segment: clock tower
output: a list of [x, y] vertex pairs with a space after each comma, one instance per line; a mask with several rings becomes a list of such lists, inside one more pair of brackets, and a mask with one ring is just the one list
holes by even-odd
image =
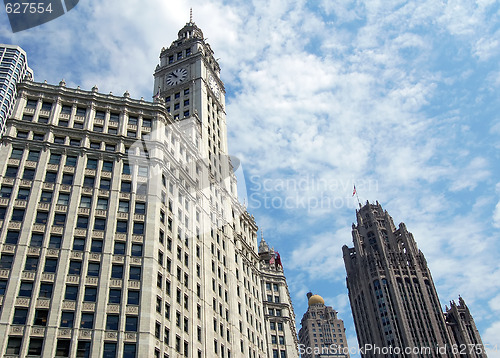
[[216, 182], [224, 182], [229, 176], [226, 123], [225, 118], [225, 93], [224, 86], [220, 78], [220, 67], [209, 44], [205, 41], [202, 30], [191, 19], [178, 33], [178, 38], [167, 48], [162, 49], [160, 55], [160, 62], [157, 66], [154, 75], [154, 94], [164, 100], [167, 110], [172, 116], [174, 120], [181, 122], [188, 119], [195, 120], [199, 123], [201, 138], [199, 148], [203, 156], [208, 160], [210, 172]]

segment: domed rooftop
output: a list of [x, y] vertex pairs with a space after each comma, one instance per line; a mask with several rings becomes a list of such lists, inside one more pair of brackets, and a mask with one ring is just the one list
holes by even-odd
[[311, 305], [320, 304], [324, 305], [325, 303], [324, 299], [321, 296], [317, 295], [313, 295], [309, 298], [308, 303], [308, 305], [311, 306]]

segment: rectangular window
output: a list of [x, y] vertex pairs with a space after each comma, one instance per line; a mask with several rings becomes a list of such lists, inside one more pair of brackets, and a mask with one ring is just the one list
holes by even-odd
[[7, 344], [7, 348], [6, 349], [5, 354], [10, 355], [16, 355], [16, 356], [20, 354], [20, 351], [22, 342], [22, 338], [18, 337], [9, 337]]
[[61, 315], [61, 318], [60, 327], [73, 328], [74, 318], [74, 312], [70, 311], [63, 311]]
[[78, 294], [78, 286], [68, 285], [66, 287], [65, 294], [64, 298], [65, 300], [76, 301]]
[[59, 339], [57, 340], [56, 353], [56, 357], [69, 357], [70, 347], [70, 342], [72, 341], [65, 339]]
[[133, 243], [131, 249], [131, 256], [137, 257], [141, 257], [143, 253], [143, 245], [141, 244], [137, 244]]
[[111, 161], [103, 161], [102, 171], [107, 172], [112, 172], [113, 166], [113, 162]]
[[30, 244], [30, 246], [35, 247], [41, 247], [43, 242], [44, 237], [43, 234], [35, 233], [33, 233], [31, 237]]
[[8, 244], [17, 245], [19, 237], [19, 231], [13, 231], [9, 230], [6, 235], [5, 242], [5, 244]]
[[34, 322], [33, 324], [37, 326], [45, 326], [47, 325], [48, 317], [48, 313], [49, 311], [45, 309], [36, 309], [35, 311]]
[[130, 165], [126, 163], [124, 165], [123, 163], [122, 174], [128, 175], [132, 174], [131, 173]]
[[33, 282], [22, 281], [20, 287], [18, 295], [20, 297], [31, 297], [33, 288]]
[[136, 117], [129, 116], [129, 119], [128, 124], [131, 125], [137, 125], [138, 123], [138, 118]]
[[18, 167], [8, 166], [5, 173], [5, 177], [10, 178], [15, 178], [17, 175], [18, 171]]
[[52, 164], [59, 165], [61, 160], [61, 154], [53, 153], [51, 153], [49, 161], [49, 164]]
[[60, 193], [58, 198], [57, 205], [68, 205], [69, 203], [69, 198], [70, 198], [69, 194], [61, 193]]
[[84, 297], [84, 302], [96, 302], [97, 293], [97, 289], [98, 288], [94, 287], [87, 286], [86, 288], [85, 286]]
[[72, 106], [68, 105], [62, 105], [61, 112], [61, 114], [71, 114], [72, 108]]
[[123, 358], [136, 358], [136, 344], [132, 343], [125, 343], [124, 346]]
[[86, 108], [78, 107], [77, 106], [76, 112], [76, 116], [84, 117], [86, 114]]
[[46, 101], [42, 102], [42, 105], [41, 110], [44, 111], [51, 111], [52, 107], [52, 103], [48, 102], [44, 102]]
[[32, 338], [34, 337], [30, 338], [30, 341], [28, 349], [28, 356], [33, 356], [31, 355], [37, 356], [41, 356], [42, 352], [43, 342], [43, 338]]
[[145, 203], [140, 202], [136, 202], [135, 207], [135, 214], [145, 214], [146, 207]]
[[25, 213], [24, 209], [14, 209], [13, 212], [11, 220], [12, 221], [22, 222], [24, 217], [24, 213]]
[[129, 277], [130, 280], [141, 280], [141, 267], [139, 266], [130, 266]]
[[119, 289], [114, 288], [110, 288], [109, 291], [109, 303], [120, 304], [122, 299], [122, 291]]
[[[26, 259], [24, 270], [27, 271], [36, 271], [38, 266], [38, 261], [39, 261], [38, 257], [30, 256], [29, 255]], [[4, 256], [2, 253], [2, 262], [0, 262], [0, 266], [1, 265], [5, 262], [3, 261], [8, 259], [7, 256], [4, 260]]]
[[133, 233], [139, 235], [143, 235], [144, 233], [144, 223], [140, 222], [134, 222], [133, 231]]
[[40, 151], [30, 150], [28, 154], [27, 160], [29, 161], [33, 161], [37, 162], [39, 159], [40, 155]]
[[101, 253], [103, 248], [103, 241], [101, 240], [96, 239], [92, 239], [91, 246], [91, 252], [97, 253]]
[[80, 146], [81, 141], [79, 140], [81, 139], [70, 138], [70, 145], [73, 146]]
[[127, 201], [121, 201], [121, 200], [119, 201], [118, 212], [123, 212], [128, 213], [129, 211], [129, 202]]
[[51, 235], [50, 238], [48, 247], [54, 249], [59, 249], [61, 248], [62, 236], [56, 235]]
[[126, 316], [125, 332], [126, 331], [135, 332], [137, 331], [138, 317], [136, 316]]
[[22, 179], [27, 180], [33, 180], [35, 176], [35, 170], [30, 168], [25, 168], [23, 172], [23, 176]]
[[105, 112], [103, 111], [98, 111], [98, 109], [95, 113], [95, 118], [98, 119], [104, 119], [105, 117]]
[[134, 290], [129, 290], [128, 293], [128, 297], [127, 304], [135, 305], [139, 305], [140, 295], [140, 291]]
[[88, 187], [90, 188], [94, 187], [95, 182], [95, 178], [93, 177], [85, 176], [84, 179], [83, 185], [84, 187]]
[[98, 163], [97, 159], [89, 159], [91, 158], [87, 159], [87, 163], [86, 168], [88, 169], [95, 170], [97, 169], [97, 165]]
[[112, 267], [111, 278], [116, 279], [122, 279], [123, 277], [123, 265], [121, 265], [113, 264]]
[[116, 232], [121, 233], [126, 233], [127, 231], [127, 221], [118, 220], [117, 223], [117, 225]]
[[112, 113], [114, 112], [110, 113], [110, 121], [114, 122], [118, 122], [119, 120], [119, 113]]
[[35, 109], [37, 105], [38, 101], [36, 100], [28, 99], [26, 104], [26, 108]]
[[73, 174], [70, 174], [64, 173], [62, 179], [62, 184], [67, 185], [72, 185], [73, 183], [73, 178], [74, 178]]
[[111, 186], [111, 181], [109, 179], [101, 178], [100, 181], [100, 189], [105, 190], [110, 190]]
[[51, 273], [55, 273], [57, 268], [57, 264], [58, 260], [54, 258], [47, 258], [45, 261], [44, 272]]
[[41, 283], [39, 291], [39, 297], [46, 298], [51, 298], [53, 290], [53, 284], [51, 283]]
[[[90, 357], [91, 349], [91, 342], [89, 341], [78, 341], [76, 356], [78, 358], [82, 357], [84, 358], [88, 358]], [[82, 322], [83, 320], [83, 314], [82, 316]], [[87, 327], [83, 327], [81, 328], [85, 328]]]
[[46, 212], [38, 211], [35, 219], [35, 223], [40, 224], [46, 225], [48, 220], [48, 212]]
[[[131, 191], [131, 182], [121, 182], [121, 191], [123, 192], [130, 193]], [[16, 170], [17, 172], [17, 169]]]
[[105, 230], [106, 222], [106, 220], [101, 218], [95, 218], [94, 225], [94, 230]]
[[80, 200], [80, 207], [83, 208], [90, 208], [91, 206], [92, 198], [87, 196], [82, 196]]
[[83, 312], [81, 316], [80, 328], [87, 329], [91, 329], [93, 328], [94, 318], [94, 314], [92, 313]]
[[96, 277], [99, 276], [100, 266], [100, 264], [98, 263], [94, 263], [90, 262], [88, 265], [88, 270], [87, 275], [90, 276]]
[[125, 253], [125, 243], [121, 242], [115, 242], [114, 245], [114, 254], [117, 255], [124, 255]]
[[8, 186], [1, 185], [3, 186], [0, 189], [0, 197], [3, 198], [10, 198], [12, 193], [12, 187]]
[[85, 245], [85, 239], [83, 238], [74, 238], [73, 245], [73, 250], [78, 251], [84, 251]]
[[54, 220], [53, 225], [56, 226], [64, 226], [66, 219], [66, 214], [60, 214], [56, 213], [54, 216]]
[[119, 315], [109, 314], [107, 315], [106, 324], [106, 330], [113, 330], [117, 331], [119, 326]]
[[100, 210], [107, 210], [108, 208], [108, 199], [104, 198], [99, 198], [97, 202], [97, 209]]
[[28, 309], [24, 308], [15, 308], [12, 324], [22, 325], [26, 324], [27, 315], [28, 313]]
[[20, 188], [18, 192], [17, 199], [20, 200], [27, 200], [29, 196], [30, 192], [30, 189]]
[[68, 166], [72, 167], [76, 167], [77, 163], [77, 157], [75, 156], [67, 156], [66, 159], [65, 165]]
[[104, 343], [103, 358], [116, 358], [117, 350], [117, 344], [112, 342], [106, 342]]
[[50, 203], [52, 200], [53, 193], [51, 192], [46, 191], [42, 191], [41, 195], [40, 202], [45, 203]]
[[88, 222], [89, 218], [86, 216], [78, 216], [77, 219], [77, 223], [76, 227], [78, 228], [87, 229], [88, 227]]

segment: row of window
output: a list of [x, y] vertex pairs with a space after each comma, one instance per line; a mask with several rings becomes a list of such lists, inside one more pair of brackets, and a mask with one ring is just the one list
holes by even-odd
[[[43, 351], [44, 338], [32, 337], [31, 336], [28, 347], [28, 356], [41, 356]], [[21, 351], [22, 341], [22, 337], [11, 336], [8, 341], [5, 353], [7, 355], [19, 355]], [[58, 339], [56, 348], [55, 357], [69, 357], [71, 344], [71, 340], [67, 339]], [[85, 341], [79, 340], [77, 346], [77, 357], [90, 357], [91, 349], [91, 341]], [[104, 342], [103, 353], [102, 358], [116, 358], [117, 354], [117, 343], [113, 342]], [[123, 358], [136, 358], [136, 343], [125, 343], [123, 349]]]
[[[74, 106], [68, 105], [62, 105], [60, 114], [64, 114], [71, 115]], [[43, 111], [50, 112], [53, 107], [53, 103], [49, 102], [43, 101], [40, 109]], [[88, 109], [81, 107], [76, 107], [75, 115], [79, 117], [85, 117]], [[31, 109], [35, 109], [38, 103], [38, 100], [32, 99], [28, 99], [25, 108]], [[120, 113], [116, 112], [109, 112], [109, 118], [110, 122], [119, 122]], [[128, 115], [128, 124], [133, 125], [138, 125], [139, 121], [139, 116], [132, 116]], [[106, 111], [100, 110], [96, 110], [94, 118], [104, 120], [106, 117]], [[152, 119], [148, 118], [142, 118], [142, 126], [152, 128]]]
[[187, 57], [191, 55], [191, 48], [187, 48], [187, 49], [183, 51], [178, 51], [174, 56], [173, 54], [168, 57], [168, 64], [170, 64], [174, 62], [176, 60], [181, 60], [185, 57]]
[[[37, 270], [40, 259], [38, 256], [27, 256], [24, 267], [24, 271], [32, 272]], [[14, 259], [14, 255], [7, 253], [2, 253], [1, 256], [0, 269], [11, 270]], [[58, 258], [46, 258], [45, 261], [43, 272], [48, 273], [56, 273], [58, 262]], [[71, 275], [80, 275], [83, 273], [82, 268], [82, 261], [70, 261], [68, 272]], [[98, 277], [100, 273], [100, 263], [96, 262], [88, 262], [87, 271], [87, 276], [94, 277]], [[142, 270], [140, 266], [129, 266], [129, 280], [140, 280]], [[123, 266], [119, 265], [113, 265], [112, 272], [112, 278], [123, 278]], [[134, 247], [134, 256], [142, 256], [142, 245], [138, 245]], [[1, 279], [0, 282], [4, 282]]]

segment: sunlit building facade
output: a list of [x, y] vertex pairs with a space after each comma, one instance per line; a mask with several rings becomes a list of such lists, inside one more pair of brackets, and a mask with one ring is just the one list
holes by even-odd
[[[265, 312], [263, 285], [266, 268], [261, 269], [255, 220], [238, 201], [236, 181], [227, 151], [224, 92], [217, 63], [199, 28], [191, 21], [178, 33], [178, 39], [161, 51], [160, 62], [155, 71], [154, 102], [132, 99], [127, 91], [121, 96], [101, 94], [96, 87], [89, 91], [67, 88], [64, 82], [54, 85], [25, 81], [19, 85], [19, 95], [0, 147], [0, 218], [1, 222], [0, 285], [0, 349], [4, 357], [235, 357], [268, 358], [270, 317]], [[281, 289], [290, 313], [285, 314], [288, 329], [296, 326], [282, 270]], [[289, 336], [287, 345], [279, 346], [280, 357], [297, 357], [297, 347]]]
[[33, 77], [33, 71], [28, 67], [27, 56], [24, 50], [18, 46], [0, 44], [0, 137], [5, 129], [5, 121], [11, 113], [17, 96], [17, 92], [16, 85], [26, 77], [31, 78]]

